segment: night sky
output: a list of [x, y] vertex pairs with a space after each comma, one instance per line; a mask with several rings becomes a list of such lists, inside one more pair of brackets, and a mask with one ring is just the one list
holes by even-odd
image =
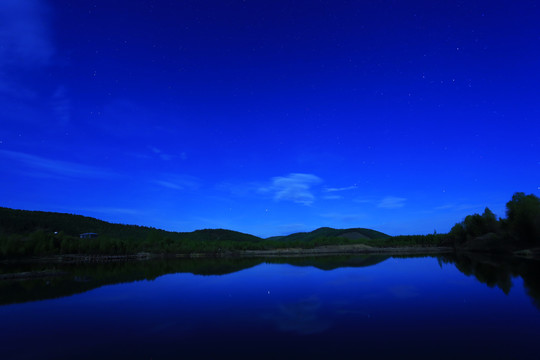
[[265, 237], [324, 227], [369, 227], [392, 235], [446, 232], [459, 220], [488, 206], [499, 216], [505, 216], [505, 204], [516, 190], [540, 196], [540, 4], [536, 1], [274, 1], [0, 0], [0, 207], [75, 213], [115, 222], [151, 226], [179, 232], [205, 228], [227, 228]]

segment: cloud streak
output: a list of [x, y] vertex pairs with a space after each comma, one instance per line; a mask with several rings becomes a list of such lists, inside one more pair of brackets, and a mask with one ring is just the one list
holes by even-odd
[[344, 222], [350, 222], [361, 221], [366, 219], [366, 214], [360, 213], [325, 213], [327, 214], [322, 214], [320, 215], [321, 217], [339, 221]]
[[104, 207], [92, 207], [88, 208], [78, 208], [73, 212], [81, 211], [85, 211], [103, 214], [110, 215], [115, 215], [119, 214], [128, 215], [138, 215], [142, 214], [142, 212], [138, 210], [126, 208]]
[[325, 191], [330, 192], [338, 192], [352, 190], [357, 188], [357, 186], [356, 185], [352, 185], [352, 186], [336, 188], [326, 188]]
[[72, 162], [56, 160], [34, 155], [19, 152], [4, 150], [0, 150], [0, 157], [7, 159], [36, 171], [41, 171], [48, 175], [52, 175], [67, 178], [110, 178], [115, 176], [115, 174], [92, 166], [84, 165]]
[[41, 66], [49, 64], [54, 52], [47, 21], [48, 17], [47, 14], [48, 10], [42, 0], [2, 0], [0, 3], [0, 42], [2, 45], [0, 48], [0, 69], [9, 66]]
[[154, 180], [153, 183], [158, 185], [162, 187], [174, 190], [194, 190], [198, 189], [200, 185], [197, 179], [193, 177], [185, 175], [167, 175], [160, 179]]
[[338, 200], [343, 199], [343, 196], [339, 195], [327, 195], [323, 196], [323, 199], [328, 200]]
[[70, 122], [71, 114], [71, 105], [70, 100], [67, 96], [66, 88], [60, 85], [54, 93], [52, 97], [52, 107], [57, 119], [62, 125], [66, 125]]
[[387, 196], [380, 201], [377, 206], [380, 208], [389, 209], [395, 209], [400, 208], [405, 206], [405, 201], [408, 199], [404, 198], [391, 196]]
[[163, 152], [161, 149], [152, 146], [148, 146], [148, 148], [153, 154], [157, 156], [161, 159], [165, 161], [168, 161], [174, 158], [174, 156]]
[[273, 193], [273, 197], [275, 201], [292, 201], [292, 202], [304, 205], [311, 205], [316, 199], [314, 193], [313, 195], [312, 187], [322, 182], [322, 179], [312, 174], [292, 173], [286, 176], [281, 176], [272, 178], [271, 186], [262, 187], [258, 190], [261, 192], [268, 192]]
[[482, 207], [482, 204], [475, 204], [477, 205], [471, 204], [466, 204], [468, 203], [461, 204], [453, 203], [451, 204], [447, 204], [435, 207], [434, 210], [452, 210], [459, 211], [472, 209]]
[[[51, 10], [45, 0], [0, 0], [0, 94], [4, 95], [0, 100], [0, 116], [4, 121], [25, 122], [37, 122], [41, 119], [47, 118], [52, 114], [56, 120], [54, 124], [47, 124], [64, 126], [69, 123], [71, 108], [70, 101], [66, 89], [61, 85], [51, 92], [50, 88], [42, 88], [36, 85], [32, 75], [42, 71], [57, 63], [51, 28]], [[41, 100], [49, 98], [49, 104], [44, 104]], [[17, 106], [13, 106], [14, 100]]]

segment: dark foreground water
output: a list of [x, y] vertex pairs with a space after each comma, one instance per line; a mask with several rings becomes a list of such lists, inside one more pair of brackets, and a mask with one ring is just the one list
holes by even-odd
[[[540, 265], [539, 261], [446, 255], [442, 257], [401, 258], [370, 256], [301, 259], [175, 260], [78, 266], [32, 265], [34, 270], [55, 268], [65, 274], [51, 278], [0, 282], [0, 359], [151, 359], [174, 358], [182, 359], [289, 358], [351, 358], [540, 359]], [[1, 268], [3, 272], [29, 270], [12, 265]]]

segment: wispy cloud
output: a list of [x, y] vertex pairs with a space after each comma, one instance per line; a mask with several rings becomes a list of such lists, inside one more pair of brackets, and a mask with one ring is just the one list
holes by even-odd
[[184, 175], [169, 174], [167, 175], [163, 175], [162, 178], [158, 179], [152, 181], [153, 183], [166, 188], [176, 190], [195, 190], [199, 188], [200, 184], [198, 179], [192, 176]]
[[71, 115], [71, 108], [70, 99], [68, 98], [66, 89], [63, 85], [57, 88], [52, 97], [52, 107], [57, 119], [62, 125], [66, 125], [69, 123]]
[[243, 182], [229, 181], [225, 181], [215, 185], [215, 189], [221, 192], [225, 192], [236, 197], [241, 197], [252, 196], [257, 193], [264, 192], [264, 186], [259, 182]]
[[[47, 175], [53, 175], [58, 177], [79, 178], [110, 178], [116, 176], [114, 173], [95, 167], [67, 161], [57, 160], [19, 152], [4, 150], [0, 150], [0, 157], [7, 159], [36, 171], [44, 173]], [[36, 173], [37, 176], [42, 176], [43, 174]]]
[[352, 185], [352, 186], [343, 187], [335, 188], [326, 188], [325, 191], [330, 192], [338, 192], [352, 190], [357, 189], [357, 187], [356, 185]]
[[271, 185], [259, 188], [259, 192], [271, 192], [275, 201], [290, 201], [305, 205], [311, 205], [315, 200], [315, 195], [313, 194], [312, 187], [322, 182], [322, 179], [313, 174], [293, 173], [286, 176], [276, 177], [272, 178]]
[[323, 199], [328, 200], [338, 200], [343, 199], [343, 196], [339, 195], [326, 195], [322, 197]]
[[38, 96], [37, 92], [16, 81], [12, 79], [8, 79], [6, 75], [2, 72], [1, 63], [0, 65], [0, 93], [6, 94], [14, 98], [28, 100], [35, 100]]
[[361, 213], [325, 213], [327, 214], [322, 214], [320, 215], [321, 217], [339, 221], [342, 222], [353, 222], [357, 221], [364, 220], [366, 219], [366, 215]]
[[44, 2], [40, 0], [2, 0], [0, 3], [0, 44], [0, 69], [9, 66], [40, 66], [49, 64], [54, 52], [49, 29], [48, 18], [48, 9]]
[[[49, 115], [55, 116], [55, 123], [48, 123], [48, 127], [56, 125], [64, 126], [70, 121], [70, 100], [64, 87], [59, 86], [52, 91], [47, 88], [36, 86], [33, 74], [44, 71], [48, 67], [58, 62], [56, 55], [51, 28], [52, 12], [46, 0], [0, 0], [0, 95], [0, 116], [4, 121], [23, 122], [39, 122], [46, 118], [50, 121]], [[18, 105], [13, 107], [14, 99]], [[21, 72], [26, 75], [20, 77]]]
[[391, 196], [387, 196], [380, 201], [377, 206], [380, 208], [391, 209], [396, 209], [405, 206], [405, 201], [408, 199], [404, 198]]
[[434, 210], [454, 210], [459, 211], [472, 209], [482, 207], [482, 204], [476, 204], [478, 205], [463, 203], [465, 204], [450, 203], [452, 204], [446, 204], [439, 206], [435, 207]]
[[169, 161], [174, 159], [187, 160], [187, 152], [181, 152], [176, 154], [172, 154], [165, 152], [161, 149], [153, 146], [146, 146], [147, 151], [141, 152], [126, 152], [126, 155], [140, 159], [151, 160], [160, 159], [164, 161]]
[[159, 180], [155, 180], [154, 183], [164, 187], [172, 189], [179, 190], [183, 189], [183, 187], [175, 183], [167, 181]]
[[368, 203], [375, 203], [376, 201], [372, 199], [360, 198], [358, 198], [353, 200], [354, 202], [363, 204]]
[[161, 159], [165, 161], [167, 161], [173, 159], [175, 156], [164, 152], [160, 149], [152, 146], [148, 146], [148, 148], [153, 154], [157, 156]]
[[456, 208], [456, 204], [446, 204], [444, 205], [438, 206], [433, 209], [437, 210], [444, 210]]
[[142, 212], [138, 210], [126, 208], [106, 207], [91, 207], [89, 208], [77, 208], [76, 211], [79, 212], [83, 211], [84, 212], [89, 212], [110, 215], [115, 215], [119, 214], [128, 215], [138, 215], [142, 214]]

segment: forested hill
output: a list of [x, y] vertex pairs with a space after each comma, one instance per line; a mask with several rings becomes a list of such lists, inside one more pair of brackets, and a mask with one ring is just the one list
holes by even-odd
[[296, 233], [286, 236], [276, 236], [267, 239], [269, 240], [292, 241], [308, 241], [321, 238], [340, 238], [352, 240], [381, 240], [390, 238], [390, 236], [376, 230], [361, 228], [336, 229], [328, 227], [322, 227], [310, 232], [302, 232]]
[[235, 231], [220, 229], [208, 229], [191, 232], [173, 232], [142, 226], [111, 223], [85, 216], [61, 213], [37, 211], [16, 210], [0, 207], [0, 235], [8, 236], [12, 235], [27, 236], [38, 233], [59, 233], [66, 236], [77, 237], [83, 233], [97, 233], [100, 238], [109, 238], [128, 241], [139, 241], [167, 239], [173, 240], [208, 240], [231, 241], [261, 241], [259, 237]]
[[[387, 239], [388, 235], [370, 229], [341, 229], [321, 228], [309, 233], [298, 233], [287, 236], [264, 239], [248, 234], [224, 229], [207, 229], [190, 232], [171, 232], [144, 226], [116, 224], [85, 216], [51, 212], [18, 210], [0, 207], [0, 257], [60, 254], [133, 254], [141, 252], [178, 254], [199, 253], [219, 253], [224, 251], [251, 250], [264, 250], [280, 248], [309, 248], [326, 245], [362, 243], [375, 241]], [[83, 233], [95, 233], [97, 237], [79, 238]]]
[[[78, 237], [83, 233], [96, 233], [101, 237], [130, 241], [156, 240], [166, 238], [173, 240], [245, 241], [254, 242], [263, 240], [256, 236], [235, 231], [222, 229], [207, 229], [190, 232], [172, 232], [154, 228], [142, 226], [111, 223], [90, 217], [63, 213], [37, 211], [17, 210], [0, 207], [0, 235], [10, 236], [8, 235], [29, 236], [37, 232], [52, 233], [60, 233], [66, 236]], [[291, 241], [309, 241], [324, 238], [339, 238], [351, 240], [380, 240], [389, 238], [390, 236], [378, 231], [363, 228], [335, 229], [327, 227], [323, 227], [310, 232], [300, 232], [285, 236], [274, 236], [266, 240]]]
[[[197, 253], [214, 254], [246, 250], [265, 250], [291, 248], [308, 249], [321, 246], [334, 245], [360, 244], [375, 247], [408, 246], [448, 246], [460, 251], [496, 252], [509, 253], [519, 250], [527, 250], [532, 254], [540, 253], [540, 199], [533, 194], [527, 195], [518, 191], [507, 204], [507, 218], [497, 218], [487, 207], [482, 215], [476, 214], [466, 216], [464, 220], [456, 224], [448, 234], [407, 235], [391, 237], [378, 231], [362, 228], [336, 229], [325, 227], [312, 231], [263, 239], [252, 235], [224, 229], [208, 229], [189, 232], [171, 232], [144, 226], [115, 224], [84, 216], [50, 212], [17, 210], [0, 207], [0, 257], [25, 256], [57, 254], [133, 254], [143, 252], [162, 254], [186, 254]], [[82, 233], [97, 233], [97, 238], [79, 238]]]

